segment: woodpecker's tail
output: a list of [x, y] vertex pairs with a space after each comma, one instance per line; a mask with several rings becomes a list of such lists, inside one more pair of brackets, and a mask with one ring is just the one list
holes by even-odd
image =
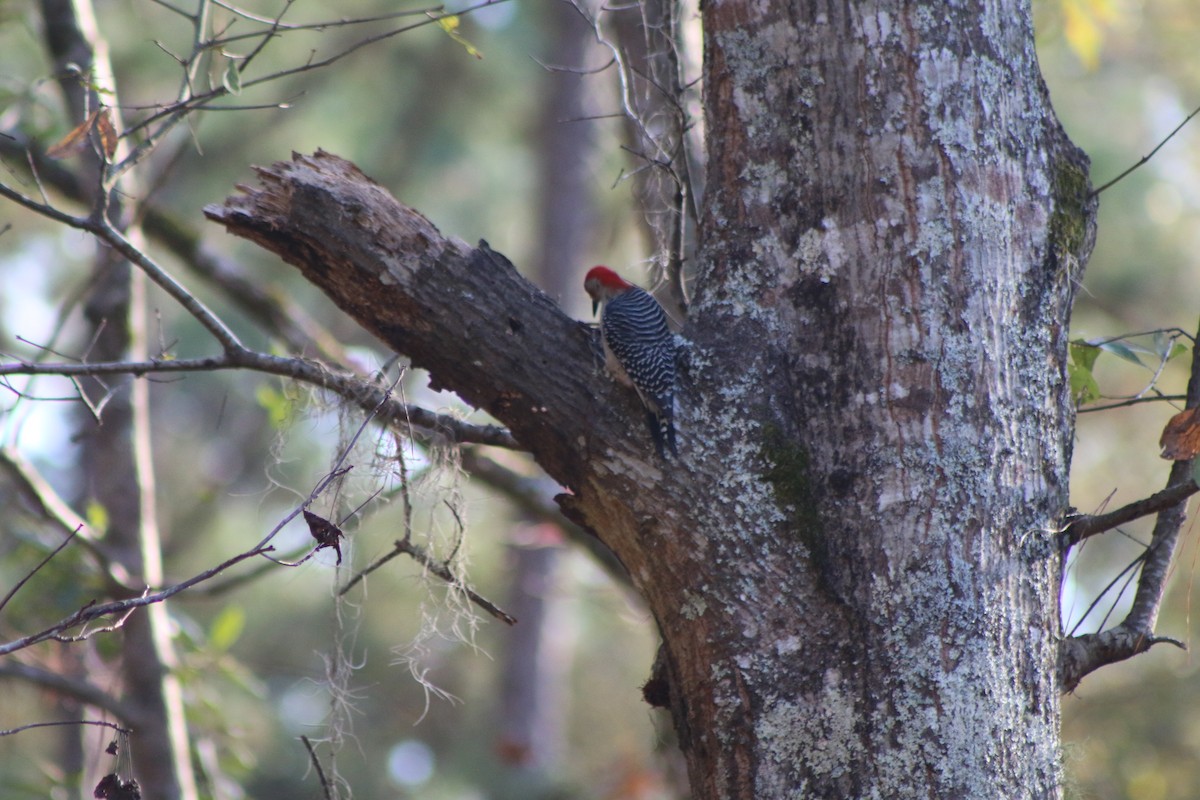
[[665, 461], [666, 457], [665, 451], [668, 447], [673, 456], [678, 456], [674, 423], [672, 417], [665, 415], [661, 416], [651, 411], [647, 411], [647, 417], [648, 425], [658, 453]]

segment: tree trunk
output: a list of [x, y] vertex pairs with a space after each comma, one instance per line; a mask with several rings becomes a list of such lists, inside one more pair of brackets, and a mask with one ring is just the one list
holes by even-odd
[[[128, 573], [147, 586], [162, 586], [161, 543], [155, 517], [155, 491], [150, 449], [149, 388], [147, 382], [121, 377], [79, 381], [88, 406], [78, 412], [82, 508], [94, 502], [104, 509], [108, 524], [104, 538]], [[131, 616], [123, 627], [121, 668], [125, 705], [136, 717], [125, 721], [133, 730], [130, 739], [137, 779], [149, 798], [192, 800], [197, 797], [185, 721], [181, 685], [173, 670], [175, 661], [166, 606], [157, 603]], [[117, 130], [122, 129], [105, 39], [100, 36], [91, 3], [84, 0], [43, 0], [41, 7], [48, 52], [53, 56], [70, 119], [78, 125], [102, 103], [115, 104], [108, 110]], [[145, 298], [148, 279], [107, 247], [98, 247], [94, 263], [94, 280], [83, 307], [88, 357], [104, 361], [148, 358]], [[131, 179], [126, 178], [112, 198], [107, 212], [135, 242], [141, 239], [130, 213], [121, 221], [121, 200], [140, 195]], [[95, 150], [84, 152], [85, 184], [95, 186], [104, 166]]]
[[[715, 610], [729, 644], [715, 661], [681, 648], [676, 659], [685, 686], [716, 676], [710, 697], [681, 699], [691, 730], [738, 732], [699, 738], [692, 780], [708, 783], [702, 796], [814, 796], [1045, 797], [1059, 794], [1057, 652], [1059, 559], [1047, 542], [1066, 507], [1072, 416], [1064, 365], [1072, 290], [1093, 238], [1086, 163], [1058, 127], [1036, 64], [1029, 10], [998, 3], [816, 5], [805, 19], [790, 18], [782, 4], [730, 2], [705, 6], [709, 162], [699, 289], [687, 333], [706, 362], [718, 361], [734, 374], [703, 393], [725, 443], [717, 449], [746, 454], [728, 469], [770, 483], [776, 503], [758, 503], [759, 518], [742, 528], [724, 585], [733, 591]], [[796, 595], [769, 618], [745, 588], [748, 579], [765, 599]]]
[[323, 153], [259, 170], [262, 185], [205, 213], [283, 256], [381, 340], [430, 370], [435, 383], [500, 419], [570, 493], [559, 498], [566, 514], [598, 535], [624, 563], [662, 630], [661, 699], [671, 707], [695, 797], [1055, 797], [1059, 795], [1057, 650], [1059, 557], [1051, 535], [1065, 509], [1072, 412], [1063, 368], [1073, 286], [1094, 236], [1085, 162], [1057, 125], [1037, 69], [1028, 7], [881, 2], [833, 7], [728, 1], [705, 5], [708, 171], [696, 292], [681, 354], [679, 459], [656, 457], [636, 397], [602, 372], [594, 330], [567, 318], [491, 249], [448, 238], [341, 160]]

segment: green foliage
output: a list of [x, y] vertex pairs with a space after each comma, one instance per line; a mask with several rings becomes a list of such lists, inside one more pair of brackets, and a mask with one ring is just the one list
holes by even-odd
[[1187, 346], [1178, 341], [1179, 332], [1162, 330], [1153, 333], [1148, 347], [1123, 338], [1109, 339], [1073, 340], [1069, 346], [1069, 361], [1067, 366], [1073, 400], [1078, 407], [1094, 402], [1103, 396], [1094, 373], [1096, 363], [1102, 353], [1110, 353], [1125, 362], [1146, 369], [1155, 369], [1155, 378], [1161, 367], [1189, 351]]
[[1068, 374], [1072, 397], [1077, 407], [1097, 400], [1101, 396], [1099, 386], [1092, 372], [1096, 360], [1101, 352], [1099, 347], [1082, 342], [1077, 341], [1070, 344], [1070, 359], [1068, 365]]
[[226, 652], [238, 640], [245, 628], [246, 616], [243, 607], [239, 605], [229, 605], [224, 608], [211, 623], [209, 627], [208, 642], [210, 647], [217, 652]]
[[295, 408], [295, 403], [285, 392], [276, 387], [273, 383], [263, 382], [256, 389], [255, 399], [260, 407], [267, 411], [269, 421], [272, 428], [277, 430], [287, 428], [292, 421]]
[[224, 86], [231, 94], [237, 96], [242, 94], [242, 87], [241, 74], [238, 61], [230, 59], [227, 64], [222, 77], [222, 82]]

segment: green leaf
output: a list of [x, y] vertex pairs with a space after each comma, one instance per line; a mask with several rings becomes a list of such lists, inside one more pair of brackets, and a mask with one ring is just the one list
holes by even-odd
[[1113, 354], [1127, 361], [1139, 366], [1145, 366], [1133, 349], [1123, 342], [1118, 340], [1103, 343], [1099, 345], [1100, 349]]
[[85, 513], [86, 520], [97, 536], [101, 536], [107, 531], [109, 524], [109, 515], [105, 506], [93, 499], [88, 502]]
[[448, 36], [454, 41], [461, 45], [471, 55], [478, 59], [482, 59], [483, 55], [480, 51], [459, 33], [460, 19], [458, 15], [448, 15], [436, 18], [437, 23]]
[[240, 95], [242, 91], [241, 77], [237, 62], [230, 60], [222, 77], [222, 82], [225, 88], [233, 95]]
[[1184, 343], [1176, 342], [1171, 348], [1166, 357], [1168, 361], [1188, 352], [1189, 349]]
[[1070, 343], [1070, 357], [1073, 364], [1090, 373], [1101, 351], [1096, 345], [1081, 340], [1077, 340]]
[[264, 383], [259, 385], [256, 391], [256, 402], [267, 411], [269, 420], [272, 427], [278, 429], [285, 427], [291, 418], [293, 407], [291, 400], [271, 384]]
[[[1076, 363], [1072, 363], [1067, 366], [1072, 396], [1077, 406], [1085, 405], [1099, 399], [1100, 393], [1098, 384], [1090, 370]], [[1090, 359], [1094, 362], [1094, 358]]]
[[212, 622], [209, 632], [209, 643], [212, 649], [221, 652], [227, 651], [240, 637], [245, 627], [245, 613], [242, 607], [237, 605], [232, 605], [224, 608]]

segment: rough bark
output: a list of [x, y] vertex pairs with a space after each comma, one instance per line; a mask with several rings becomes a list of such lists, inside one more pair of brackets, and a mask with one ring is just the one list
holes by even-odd
[[499, 418], [570, 493], [560, 500], [567, 515], [597, 534], [625, 564], [662, 630], [666, 692], [696, 797], [1055, 797], [1060, 793], [1056, 670], [1058, 559], [1053, 533], [1065, 508], [1072, 413], [1063, 371], [1072, 285], [1093, 239], [1085, 162], [1057, 126], [1038, 73], [1028, 9], [992, 3], [918, 5], [897, 2], [845, 5], [722, 2], [705, 5], [709, 165], [695, 300], [681, 357], [679, 460], [656, 458], [636, 399], [598, 369], [595, 332], [565, 316], [497, 254], [447, 237], [340, 159], [321, 152], [259, 170], [261, 185], [205, 211], [228, 229], [282, 255], [381, 340], [430, 370], [435, 382]]
[[760, 690], [755, 759], [761, 765], [790, 748], [797, 766], [777, 772], [774, 788], [822, 787], [815, 795], [970, 797], [1056, 796], [1058, 789], [1058, 688], [1055, 684], [1058, 562], [1046, 539], [1065, 510], [1072, 415], [1063, 368], [1072, 287], [1093, 238], [1085, 161], [1058, 127], [1037, 67], [1028, 7], [992, 2], [948, 4], [813, 4], [801, 9], [728, 1], [706, 7], [706, 99], [710, 150], [699, 287], [689, 333], [698, 347], [722, 353], [734, 342], [766, 342], [750, 362], [742, 402], [762, 408], [752, 418], [778, 429], [779, 448], [801, 472], [786, 484], [796, 532], [808, 547], [818, 600], [805, 625], [843, 643], [830, 649], [804, 641], [791, 691]]

